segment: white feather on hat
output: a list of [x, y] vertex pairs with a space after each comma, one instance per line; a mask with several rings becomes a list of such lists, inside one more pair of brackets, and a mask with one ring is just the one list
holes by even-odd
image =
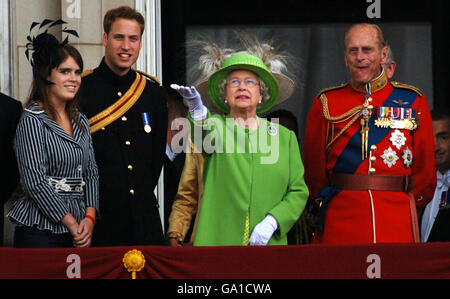
[[213, 108], [212, 102], [208, 95], [207, 86], [207, 82], [210, 76], [221, 68], [225, 60], [232, 55], [243, 53], [248, 53], [257, 56], [263, 61], [265, 65], [271, 69], [272, 73], [278, 81], [279, 89], [279, 96], [275, 105], [282, 103], [291, 97], [295, 89], [295, 82], [290, 78], [294, 76], [288, 70], [287, 66], [290, 56], [286, 53], [279, 51], [273, 47], [273, 41], [260, 42], [257, 38], [242, 32], [236, 32], [237, 36], [240, 42], [240, 46], [235, 48], [221, 48], [214, 42], [210, 40], [202, 39], [195, 40], [188, 43], [188, 47], [193, 51], [199, 53], [199, 57], [197, 63], [191, 68], [190, 72], [192, 76], [197, 77], [194, 84], [202, 97], [204, 105], [210, 109]]

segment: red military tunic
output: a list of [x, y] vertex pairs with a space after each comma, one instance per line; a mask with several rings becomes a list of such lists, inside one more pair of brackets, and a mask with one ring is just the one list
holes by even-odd
[[[411, 175], [413, 180], [413, 193], [417, 206], [423, 206], [432, 199], [436, 181], [432, 124], [426, 96], [414, 87], [393, 82], [388, 82], [384, 73], [370, 83], [371, 91], [357, 90], [348, 84], [325, 90], [315, 98], [307, 119], [304, 148], [305, 177], [311, 196], [328, 193], [330, 199], [324, 209], [324, 217], [323, 230], [315, 234], [314, 243], [339, 244], [358, 244], [382, 242], [414, 242], [413, 236], [411, 206], [415, 211], [406, 192], [356, 190], [330, 189], [330, 177], [332, 173], [361, 174], [369, 174], [396, 176]], [[376, 144], [376, 150], [369, 151], [366, 159], [362, 157], [361, 125], [359, 112], [356, 120], [347, 129], [352, 113], [348, 111], [365, 103], [366, 95], [373, 100], [369, 103], [373, 106], [372, 115], [369, 120], [368, 148]], [[384, 117], [392, 120], [413, 119], [417, 120], [419, 127], [413, 130], [399, 127], [395, 125], [385, 128], [374, 125], [376, 120]], [[327, 145], [335, 136], [339, 136], [331, 145], [326, 151]]]

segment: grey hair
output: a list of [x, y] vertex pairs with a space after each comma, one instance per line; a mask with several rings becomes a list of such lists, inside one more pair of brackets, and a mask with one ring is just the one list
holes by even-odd
[[389, 67], [393, 60], [394, 60], [394, 56], [391, 48], [389, 45], [387, 45], [388, 49], [388, 54], [386, 60], [385, 67]]
[[[260, 92], [262, 96], [262, 102], [266, 101], [270, 98], [269, 89], [265, 83], [257, 76], [260, 88]], [[225, 78], [219, 85], [219, 94], [221, 99], [225, 100], [225, 91], [227, 82], [227, 78]]]

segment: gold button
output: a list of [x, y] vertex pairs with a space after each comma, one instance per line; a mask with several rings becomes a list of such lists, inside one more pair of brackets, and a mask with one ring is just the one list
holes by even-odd
[[131, 142], [129, 141], [125, 141], [125, 145], [130, 146], [131, 146]]
[[132, 171], [133, 170], [133, 166], [132, 165], [128, 165], [128, 167], [127, 167], [129, 171]]
[[116, 94], [120, 97], [122, 96], [122, 93], [120, 91]]
[[127, 117], [126, 116], [122, 116], [121, 120], [123, 121], [127, 121]]
[[105, 131], [105, 128], [103, 127], [100, 129], [103, 131]]
[[136, 192], [132, 189], [130, 189], [129, 193], [132, 195], [136, 194], [134, 193]]

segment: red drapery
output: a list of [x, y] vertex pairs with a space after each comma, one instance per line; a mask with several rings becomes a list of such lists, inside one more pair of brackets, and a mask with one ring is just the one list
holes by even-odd
[[125, 253], [133, 249], [140, 250], [145, 258], [145, 265], [142, 270], [136, 273], [136, 279], [153, 278], [198, 279], [273, 279], [330, 278], [450, 278], [450, 243], [423, 243], [417, 244], [338, 245], [334, 246], [314, 245], [292, 246], [244, 247], [235, 246], [229, 247], [175, 247], [153, 246], [131, 247], [104, 247], [81, 249], [70, 248], [64, 249], [24, 249], [0, 248], [0, 278], [73, 278], [74, 273], [77, 278], [117, 278], [130, 279], [131, 275], [124, 266], [122, 259]]

